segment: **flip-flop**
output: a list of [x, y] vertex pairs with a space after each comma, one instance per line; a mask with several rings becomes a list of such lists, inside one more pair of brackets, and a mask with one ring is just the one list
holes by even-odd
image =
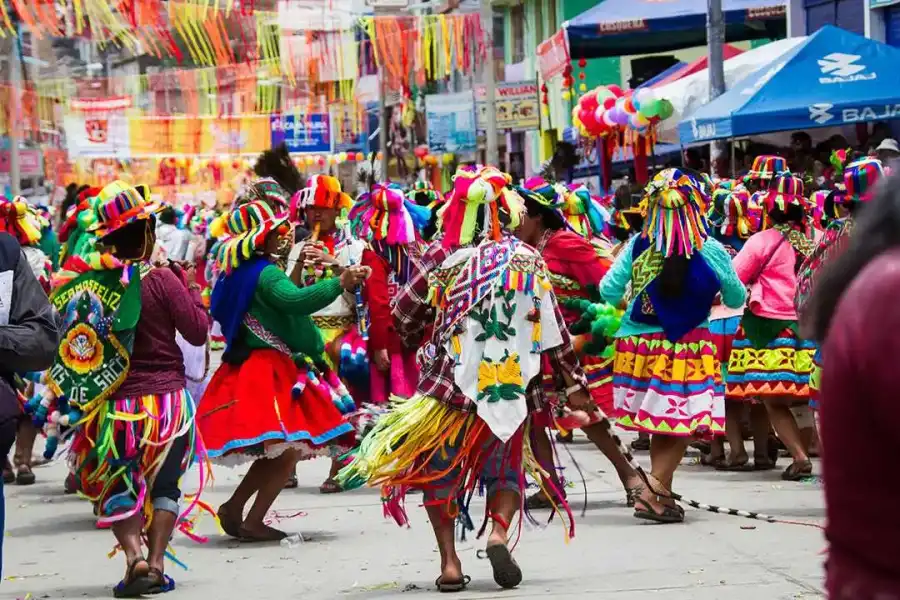
[[472, 578], [465, 574], [461, 580], [450, 582], [442, 582], [440, 577], [437, 578], [435, 582], [435, 586], [440, 593], [451, 593], [464, 591]]
[[494, 580], [501, 588], [510, 589], [514, 588], [521, 583], [523, 576], [520, 568], [514, 559], [508, 547], [504, 544], [495, 544], [486, 548], [485, 553], [492, 566]]
[[285, 484], [284, 489], [295, 489], [299, 486], [298, 481], [296, 474], [290, 476]]
[[344, 491], [342, 487], [338, 483], [332, 479], [328, 479], [320, 486], [319, 490], [320, 494], [333, 494], [340, 493]]
[[785, 469], [781, 476], [782, 480], [789, 481], [802, 481], [802, 480], [812, 476], [812, 464], [809, 460], [802, 462], [794, 462]]
[[152, 583], [151, 587], [147, 590], [146, 594], [150, 595], [154, 595], [163, 593], [167, 593], [174, 590], [176, 586], [174, 579], [155, 568], [150, 568], [150, 579]]
[[238, 520], [235, 520], [234, 516], [230, 514], [230, 510], [223, 505], [218, 508], [217, 514], [220, 525], [225, 533], [230, 537], [239, 538], [242, 521]]
[[128, 565], [126, 577], [117, 584], [113, 589], [113, 594], [115, 598], [136, 598], [146, 594], [153, 584], [152, 580], [147, 575], [135, 576], [134, 571], [137, 565], [142, 562], [146, 562], [145, 558], [139, 558]]
[[657, 513], [648, 502], [641, 498], [636, 498], [636, 504], [633, 516], [636, 518], [664, 524], [682, 523], [684, 520], [684, 511], [679, 507], [664, 506], [663, 513]]

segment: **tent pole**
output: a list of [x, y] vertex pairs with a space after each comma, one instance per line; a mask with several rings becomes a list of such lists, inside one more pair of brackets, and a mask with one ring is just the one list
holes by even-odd
[[[724, 59], [725, 24], [722, 6], [722, 0], [708, 0], [707, 23], [708, 64], [709, 80], [709, 102], [725, 92]], [[710, 149], [710, 164], [712, 176], [718, 176], [717, 171], [726, 152], [724, 139], [711, 142]]]

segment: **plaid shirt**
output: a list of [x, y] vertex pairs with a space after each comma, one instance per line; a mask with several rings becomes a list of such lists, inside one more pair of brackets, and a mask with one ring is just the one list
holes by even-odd
[[[408, 283], [397, 296], [393, 314], [398, 333], [407, 348], [419, 348], [425, 340], [426, 328], [434, 323], [435, 311], [428, 299], [429, 288], [428, 273], [441, 264], [452, 254], [455, 249], [447, 249], [439, 242], [434, 242], [422, 257]], [[454, 382], [454, 360], [442, 345], [435, 348], [436, 356], [423, 358], [424, 353], [420, 349], [419, 362], [420, 373], [417, 390], [419, 394], [430, 396], [458, 410], [472, 412], [476, 411], [475, 402], [464, 395]], [[549, 290], [544, 297], [553, 303], [557, 324], [562, 336], [562, 345], [542, 352], [556, 373], [566, 373], [586, 390], [587, 381], [571, 343], [571, 339], [554, 294]], [[527, 384], [526, 397], [531, 410], [541, 410], [546, 404], [540, 376], [536, 376]]]

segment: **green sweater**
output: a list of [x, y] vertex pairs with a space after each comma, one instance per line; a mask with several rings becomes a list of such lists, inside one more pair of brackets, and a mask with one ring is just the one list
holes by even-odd
[[[290, 347], [293, 352], [303, 352], [315, 360], [319, 359], [324, 351], [324, 344], [318, 329], [309, 316], [326, 307], [339, 297], [343, 291], [338, 278], [325, 279], [311, 286], [300, 288], [295, 286], [286, 274], [273, 264], [264, 268], [259, 277], [258, 284], [249, 311], [267, 331], [273, 334]], [[266, 349], [273, 346], [245, 327], [247, 345], [254, 349]]]

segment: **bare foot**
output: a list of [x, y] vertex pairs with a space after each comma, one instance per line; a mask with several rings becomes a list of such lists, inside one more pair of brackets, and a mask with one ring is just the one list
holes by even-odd
[[239, 528], [239, 537], [241, 541], [248, 542], [256, 542], [279, 541], [287, 537], [286, 533], [261, 523], [254, 524], [246, 522]]
[[441, 576], [439, 580], [442, 583], [455, 583], [460, 582], [463, 578], [461, 563], [458, 557], [454, 557], [445, 563], [442, 563], [441, 568]]

